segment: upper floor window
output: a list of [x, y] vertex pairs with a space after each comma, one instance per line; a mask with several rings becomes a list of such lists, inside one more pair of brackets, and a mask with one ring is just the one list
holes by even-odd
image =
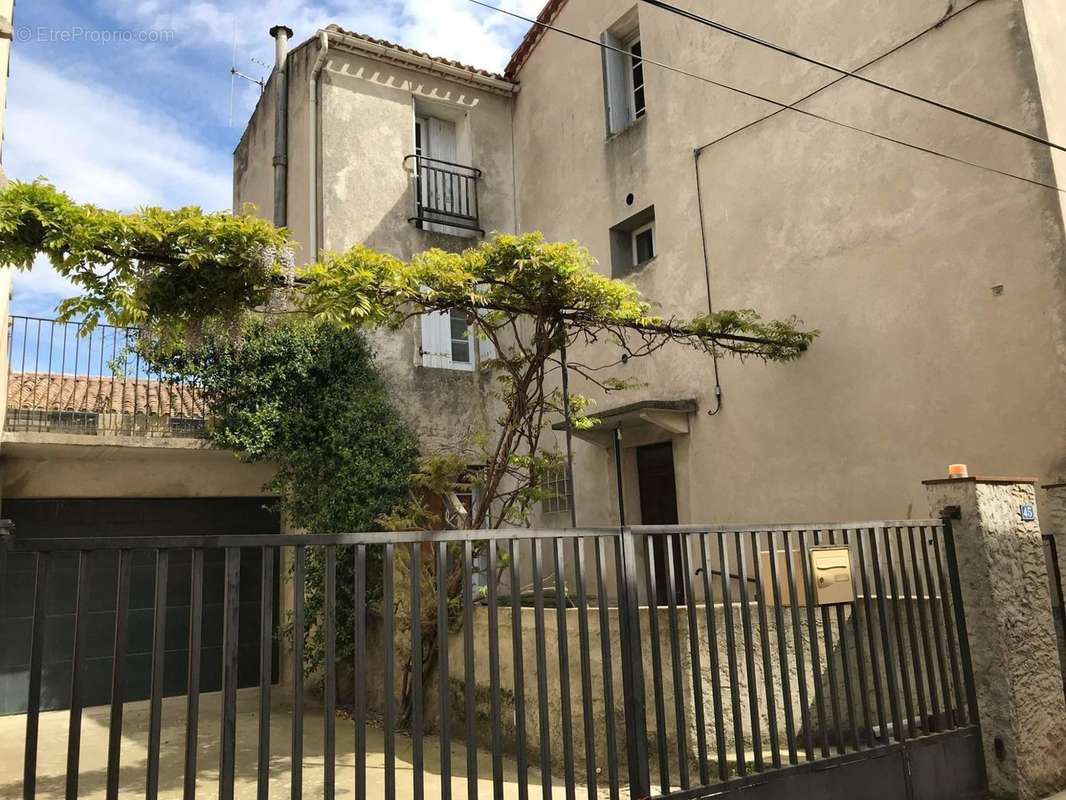
[[657, 257], [657, 244], [654, 206], [650, 206], [610, 228], [612, 277], [619, 278], [624, 277], [647, 265]]
[[421, 316], [421, 365], [427, 367], [471, 371], [475, 368], [478, 358], [481, 362], [494, 357], [494, 351], [490, 342], [480, 341], [475, 331], [468, 323], [465, 310], [454, 309], [449, 311], [426, 313]]
[[601, 35], [601, 41], [604, 45], [603, 51], [604, 90], [608, 135], [617, 133], [633, 122], [643, 117], [646, 112], [646, 92], [641, 38], [635, 9]]
[[629, 42], [626, 49], [629, 54], [629, 91], [632, 96], [633, 119], [637, 119], [645, 115], [645, 93], [643, 61], [641, 57], [641, 41], [638, 35]]

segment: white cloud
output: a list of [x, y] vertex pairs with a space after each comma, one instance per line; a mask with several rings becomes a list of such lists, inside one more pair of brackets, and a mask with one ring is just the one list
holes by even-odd
[[[154, 29], [173, 30], [179, 43], [231, 46], [236, 28], [242, 64], [253, 58], [272, 60], [272, 44], [266, 32], [273, 24], [285, 24], [293, 29], [299, 42], [333, 21], [345, 28], [383, 38], [436, 55], [455, 59], [486, 69], [501, 70], [528, 25], [520, 20], [484, 9], [466, 0], [393, 0], [384, 3], [373, 0], [325, 0], [297, 2], [290, 0], [239, 0], [225, 3], [208, 0], [184, 4], [179, 12], [162, 0], [110, 0], [109, 8], [118, 19]], [[546, 0], [493, 0], [495, 5], [534, 18]]]
[[[12, 65], [4, 165], [9, 177], [28, 181], [42, 175], [78, 200], [127, 211], [142, 205], [176, 206], [195, 203], [213, 211], [229, 207], [232, 199], [229, 156], [202, 143], [176, 120], [159, 111], [99, 86], [79, 81], [76, 75], [16, 55]], [[15, 310], [46, 313], [58, 300], [71, 294], [69, 285], [44, 263], [15, 277]]]

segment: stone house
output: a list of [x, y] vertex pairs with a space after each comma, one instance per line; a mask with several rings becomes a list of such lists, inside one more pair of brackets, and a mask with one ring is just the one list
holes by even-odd
[[[484, 233], [541, 230], [549, 238], [588, 245], [604, 273], [630, 280], [669, 315], [690, 316], [715, 308], [755, 308], [766, 317], [796, 316], [824, 333], [809, 353], [791, 366], [763, 365], [670, 352], [616, 370], [645, 384], [637, 391], [609, 397], [575, 380], [575, 390], [593, 396], [603, 425], [575, 443], [574, 495], [545, 505], [543, 524], [566, 526], [573, 501], [580, 526], [617, 524], [611, 428], [621, 428], [628, 522], [693, 522], [912, 516], [926, 513], [918, 482], [961, 460], [990, 473], [1066, 476], [1066, 237], [1060, 192], [904, 146], [741, 95], [724, 84], [960, 159], [1053, 186], [1066, 172], [1046, 146], [731, 37], [641, 1], [551, 0], [539, 20], [585, 41], [534, 25], [499, 75], [331, 26], [287, 52], [287, 29], [275, 28], [285, 69], [274, 73], [235, 153], [234, 206], [249, 202], [276, 218], [280, 196], [302, 260], [361, 242], [403, 257], [432, 246], [467, 248]], [[1066, 29], [1051, 0], [982, 0], [946, 6], [913, 0], [857, 6], [819, 1], [796, 4], [726, 2], [714, 15], [739, 28], [919, 94], [1057, 141], [1066, 140], [1066, 64], [1054, 45]], [[485, 378], [463, 322], [438, 315], [377, 339], [382, 363], [430, 448], [459, 446], [489, 421]]]

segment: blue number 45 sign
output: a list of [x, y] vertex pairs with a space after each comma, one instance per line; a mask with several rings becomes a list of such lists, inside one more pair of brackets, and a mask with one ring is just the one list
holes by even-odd
[[1036, 520], [1036, 514], [1034, 506], [1030, 504], [1024, 504], [1020, 506], [1020, 517], [1022, 521], [1031, 522]]

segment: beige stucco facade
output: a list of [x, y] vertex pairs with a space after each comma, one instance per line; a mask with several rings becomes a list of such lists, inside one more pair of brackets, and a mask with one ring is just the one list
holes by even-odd
[[[807, 356], [789, 366], [721, 359], [722, 409], [717, 415], [712, 361], [680, 350], [630, 362], [617, 376], [641, 380], [645, 388], [609, 398], [576, 380], [574, 389], [597, 398], [597, 411], [639, 400], [697, 400], [683, 434], [648, 425], [623, 429], [628, 521], [641, 521], [634, 445], [672, 438], [680, 522], [922, 517], [921, 480], [961, 461], [990, 473], [1032, 473], [1052, 482], [1066, 476], [1066, 242], [1061, 196], [1052, 190], [953, 162], [788, 111], [645, 63], [647, 114], [615, 135], [607, 135], [601, 49], [549, 31], [523, 60], [513, 92], [493, 78], [331, 29], [319, 87], [318, 201], [322, 249], [341, 249], [361, 242], [404, 257], [431, 246], [462, 248], [476, 240], [430, 233], [408, 223], [416, 186], [402, 159], [413, 151], [415, 111], [428, 107], [458, 121], [460, 162], [482, 169], [482, 226], [486, 231], [541, 230], [551, 239], [578, 240], [611, 272], [611, 227], [654, 205], [657, 255], [629, 278], [668, 315], [691, 316], [713, 308], [754, 308], [767, 317], [797, 316], [823, 333]], [[757, 5], [732, 0], [714, 10], [716, 18], [839, 65], [867, 67], [869, 76], [1055, 140], [1066, 139], [1066, 65], [1060, 43], [1066, 24], [1060, 4], [1041, 0], [981, 0], [956, 6], [938, 28], [947, 7], [919, 0], [858, 5], [822, 1]], [[647, 5], [619, 0], [564, 2], [552, 24], [595, 40], [627, 15], [638, 24], [645, 56], [788, 104], [822, 88], [799, 106], [818, 114], [1049, 184], [1066, 173], [1046, 147], [729, 37]], [[415, 323], [402, 332], [377, 336], [380, 361], [430, 449], [463, 448], [473, 431], [488, 428], [482, 376], [419, 367], [419, 332]], [[289, 210], [294, 237], [310, 242], [308, 222], [309, 77], [322, 43], [315, 37], [290, 55]], [[272, 211], [273, 100], [269, 87], [235, 155], [235, 203], [256, 202], [265, 217]], [[612, 453], [599, 442], [575, 441], [575, 477], [579, 525], [611, 524], [617, 520]], [[545, 524], [568, 524], [568, 514], [555, 514]]]
[[[610, 227], [644, 206], [655, 205], [659, 255], [633, 281], [668, 314], [691, 315], [707, 311], [701, 233], [708, 243], [711, 292], [714, 308], [754, 308], [770, 318], [795, 314], [823, 335], [800, 362], [784, 366], [722, 360], [723, 411], [714, 417], [713, 373], [709, 359], [680, 352], [630, 363], [623, 375], [648, 384], [631, 399], [697, 398], [701, 405], [675, 455], [681, 521], [837, 520], [873, 516], [922, 516], [926, 510], [918, 481], [960, 460], [990, 472], [1060, 475], [1066, 468], [1066, 384], [1063, 319], [1066, 267], [1061, 207], [1056, 192], [937, 158], [786, 111], [704, 149], [699, 158], [702, 198], [697, 198], [693, 151], [776, 110], [690, 78], [646, 65], [647, 115], [613, 138], [605, 137], [600, 53], [548, 33], [523, 67], [515, 117], [520, 227], [542, 229], [551, 238], [581, 240], [608, 265]], [[1059, 106], [1066, 58], [1053, 29], [1063, 21], [1059, 5], [984, 0], [869, 69], [870, 76], [1042, 135]], [[938, 21], [944, 5], [914, 1], [856, 5], [820, 1], [808, 3], [719, 3], [714, 17], [841, 65], [862, 65]], [[846, 79], [800, 105], [816, 113], [1049, 183], [1057, 177], [1045, 147]], [[834, 75], [638, 4], [643, 53], [702, 75], [789, 103], [834, 80]], [[578, 444], [577, 491], [581, 525], [612, 521], [614, 499], [604, 488], [609, 456], [599, 447]], [[592, 0], [567, 3], [553, 24], [595, 39], [633, 4]], [[638, 498], [626, 505], [639, 520]], [[698, 199], [706, 211], [700, 230]]]
[[[512, 158], [512, 84], [469, 73], [425, 68], [426, 61], [332, 29], [325, 52], [316, 36], [289, 55], [289, 117], [288, 224], [299, 245], [297, 263], [314, 260], [312, 241], [317, 238], [319, 251], [341, 251], [361, 243], [404, 259], [433, 246], [453, 251], [476, 245], [480, 238], [471, 232], [420, 229], [408, 221], [414, 210], [415, 179], [408, 156], [415, 153], [415, 117], [421, 113], [448, 120], [455, 125], [457, 159], [482, 171], [479, 187], [480, 225], [487, 231], [515, 231], [514, 164]], [[420, 321], [412, 320], [401, 331], [372, 333], [379, 361], [403, 412], [418, 431], [426, 452], [468, 452], [474, 460], [473, 435], [489, 430], [489, 377], [480, 370], [457, 370], [422, 366]], [[274, 94], [269, 84], [235, 153], [235, 208], [254, 202], [260, 215], [270, 218], [273, 213]], [[308, 199], [310, 192], [310, 138], [317, 127], [317, 235], [312, 237]], [[321, 52], [323, 56], [317, 82], [318, 115], [311, 121], [310, 77]]]

